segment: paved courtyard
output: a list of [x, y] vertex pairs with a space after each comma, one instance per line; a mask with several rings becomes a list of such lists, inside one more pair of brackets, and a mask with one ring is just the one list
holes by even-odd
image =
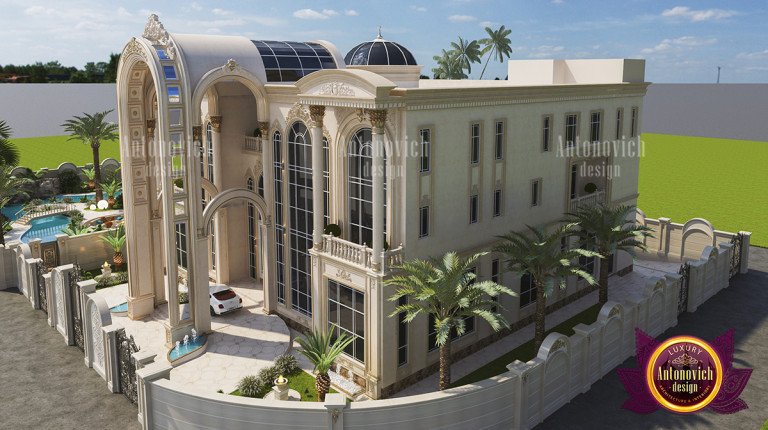
[[[645, 285], [652, 279], [661, 277], [666, 273], [676, 273], [680, 265], [676, 263], [653, 262], [651, 265], [644, 261], [635, 263], [634, 271], [622, 277], [614, 276], [609, 279], [610, 300], [622, 301], [631, 298], [638, 298], [642, 297]], [[457, 380], [476, 370], [528, 341], [533, 338], [534, 330], [533, 323], [456, 362], [451, 367], [452, 380]], [[553, 327], [574, 316], [597, 303], [599, 293], [595, 291], [547, 315], [546, 322], [547, 329]], [[401, 397], [431, 392], [437, 390], [439, 374], [437, 372], [397, 393], [392, 397]]]
[[[234, 283], [229, 286], [243, 299], [243, 309], [226, 315], [212, 317], [212, 333], [208, 338], [207, 350], [204, 355], [175, 367], [171, 372], [171, 380], [203, 391], [214, 392], [220, 389], [227, 393], [233, 391], [242, 377], [257, 374], [259, 370], [272, 364], [274, 358], [286, 352], [290, 346], [291, 336], [288, 328], [279, 316], [263, 314], [263, 293], [260, 286], [250, 283]], [[157, 354], [156, 361], [166, 360], [165, 334], [163, 323], [168, 317], [167, 304], [157, 308], [151, 317], [140, 321], [133, 321], [125, 316], [113, 316], [113, 323], [125, 327], [127, 334], [132, 335], [141, 348]], [[105, 300], [110, 307], [125, 302], [128, 290], [126, 284], [96, 291]]]
[[[578, 430], [615, 429], [759, 429], [768, 418], [766, 403], [768, 399], [768, 299], [768, 249], [751, 247], [750, 252], [750, 273], [733, 277], [730, 287], [723, 290], [699, 307], [695, 313], [685, 313], [679, 316], [678, 325], [658, 337], [664, 339], [675, 335], [686, 334], [710, 340], [731, 328], [735, 328], [735, 366], [753, 368], [751, 377], [741, 397], [750, 408], [731, 415], [723, 415], [707, 412], [690, 415], [682, 415], [661, 411], [646, 415], [639, 415], [620, 408], [628, 396], [615, 372], [610, 372], [587, 392], [578, 396], [548, 418], [536, 428], [541, 430], [558, 429]], [[635, 368], [636, 363], [633, 356], [618, 367]]]

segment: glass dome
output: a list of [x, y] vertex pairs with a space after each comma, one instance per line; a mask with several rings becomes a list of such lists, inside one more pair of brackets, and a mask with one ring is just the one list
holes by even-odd
[[396, 66], [403, 65], [418, 65], [415, 59], [410, 51], [398, 43], [384, 40], [380, 32], [374, 40], [362, 43], [351, 49], [345, 56], [345, 63], [349, 66], [388, 65], [392, 65]]

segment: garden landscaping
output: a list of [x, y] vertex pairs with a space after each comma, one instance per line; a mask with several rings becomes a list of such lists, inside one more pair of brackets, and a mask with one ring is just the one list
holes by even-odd
[[[93, 163], [93, 156], [91, 147], [75, 140], [68, 140], [70, 136], [46, 136], [44, 137], [22, 138], [12, 138], [11, 142], [18, 148], [20, 155], [19, 165], [34, 170], [45, 168], [53, 169], [65, 162], [69, 162], [79, 166]], [[118, 140], [103, 141], [99, 150], [101, 160], [111, 158], [120, 161], [120, 154]]]

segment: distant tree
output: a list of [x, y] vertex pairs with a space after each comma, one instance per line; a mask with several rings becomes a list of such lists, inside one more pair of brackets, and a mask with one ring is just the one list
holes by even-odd
[[43, 83], [47, 82], [47, 71], [45, 66], [40, 61], [31, 66], [28, 74], [30, 78], [29, 77], [29, 81], [33, 83]]
[[70, 136], [69, 140], [79, 140], [85, 144], [89, 144], [93, 152], [94, 176], [96, 201], [103, 200], [103, 193], [100, 185], [101, 181], [101, 175], [99, 151], [100, 146], [103, 141], [118, 139], [118, 128], [117, 124], [106, 122], [105, 118], [112, 110], [107, 111], [91, 114], [84, 113], [83, 116], [76, 116], [62, 124], [65, 130]]
[[19, 152], [15, 145], [9, 140], [12, 133], [10, 126], [4, 120], [0, 120], [0, 163], [10, 166], [14, 166], [18, 165], [19, 159]]
[[511, 29], [506, 29], [503, 24], [498, 30], [493, 30], [489, 27], [484, 27], [488, 37], [480, 40], [480, 43], [484, 45], [482, 51], [483, 55], [488, 54], [486, 61], [480, 76], [481, 80], [489, 61], [494, 56], [499, 62], [503, 63], [505, 58], [509, 58], [512, 52], [511, 41], [508, 37], [511, 33]]
[[475, 40], [469, 41], [459, 37], [457, 42], [451, 42], [452, 50], [459, 61], [463, 69], [466, 69], [468, 74], [471, 73], [471, 63], [479, 63], [481, 54], [479, 43]]
[[432, 57], [437, 62], [437, 67], [433, 68], [432, 70], [436, 79], [466, 79], [467, 77], [462, 66], [461, 61], [457, 56], [456, 52], [452, 51], [447, 51], [443, 49], [441, 55]]
[[112, 83], [116, 82], [117, 70], [120, 58], [120, 54], [111, 53], [109, 62], [104, 69], [104, 73], [103, 82], [106, 83]]
[[73, 73], [70, 74], [70, 83], [89, 83], [88, 78], [85, 73], [85, 72], [78, 70]]

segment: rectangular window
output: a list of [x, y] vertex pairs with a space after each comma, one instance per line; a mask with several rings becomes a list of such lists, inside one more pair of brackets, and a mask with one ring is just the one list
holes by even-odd
[[212, 140], [213, 138], [213, 132], [212, 125], [209, 123], [206, 128], [207, 155], [208, 167], [208, 180], [213, 183], [215, 179], [214, 176], [214, 149]]
[[550, 150], [552, 136], [551, 132], [552, 126], [552, 115], [547, 115], [543, 117], [542, 130], [542, 150], [546, 152]]
[[[398, 366], [401, 366], [407, 363], [408, 359], [408, 323], [405, 321], [406, 317], [406, 312], [400, 312], [398, 315], [398, 348], [397, 352], [398, 360]], [[408, 303], [407, 296], [403, 296], [398, 299], [398, 306], [404, 306]]]
[[615, 139], [619, 141], [622, 137], [623, 133], [623, 112], [624, 114], [623, 108], [618, 108], [616, 114], [616, 128]]
[[216, 271], [216, 241], [215, 230], [213, 227], [213, 221], [211, 221], [211, 225], [209, 227], [209, 231], [211, 232], [210, 237], [210, 256], [211, 262], [210, 264], [211, 270]]
[[565, 142], [567, 147], [573, 146], [577, 143], [578, 129], [578, 114], [566, 114], [565, 135]]
[[470, 221], [469, 219], [470, 224], [475, 223], [478, 221], [479, 206], [478, 195], [472, 195], [470, 198]]
[[[491, 276], [490, 280], [497, 284], [501, 284], [500, 273], [500, 263], [499, 259], [493, 259], [491, 262]], [[491, 301], [498, 303], [499, 296], [491, 297]], [[498, 306], [493, 306], [490, 310], [494, 313], [498, 311]]]
[[471, 164], [478, 164], [480, 159], [480, 124], [476, 123], [471, 125]]
[[424, 206], [420, 208], [419, 213], [420, 224], [419, 231], [419, 237], [425, 237], [429, 235], [429, 206]]
[[333, 280], [328, 280], [328, 321], [333, 330], [333, 337], [334, 341], [342, 332], [354, 339], [344, 350], [345, 354], [361, 362], [365, 362], [365, 294]]
[[536, 302], [537, 292], [535, 284], [533, 278], [530, 274], [526, 272], [522, 276], [520, 280], [520, 309], [528, 305]]
[[578, 173], [578, 167], [575, 163], [571, 166], [570, 179], [570, 198], [574, 200], [577, 196], [577, 191], [576, 189]]
[[638, 133], [637, 134], [638, 118], [638, 108], [636, 107], [632, 107], [631, 112], [631, 126], [630, 137], [636, 137]]
[[182, 222], [177, 222], [175, 225], [176, 253], [177, 264], [182, 267], [186, 269], [188, 267], [187, 254], [187, 242], [186, 223]]
[[494, 147], [495, 159], [498, 160], [503, 159], [504, 147], [505, 134], [504, 125], [504, 121], [497, 121], [495, 124], [495, 134]]
[[502, 213], [502, 191], [498, 189], [494, 191], [493, 208], [493, 216], [496, 217], [500, 216]]
[[[428, 351], [433, 351], [439, 348], [436, 344], [437, 334], [435, 327], [435, 321], [434, 316], [430, 313], [428, 320]], [[463, 318], [465, 325], [465, 333], [459, 337], [455, 328], [451, 329], [451, 340], [453, 341], [470, 333], [474, 332], [475, 324], [475, 320], [474, 316], [468, 316]]]
[[420, 129], [421, 147], [420, 170], [422, 172], [430, 172], [431, 154], [431, 129]]
[[600, 142], [602, 135], [602, 113], [598, 111], [590, 113], [590, 142]]
[[531, 206], [540, 206], [541, 183], [541, 179], [536, 180], [532, 181], [531, 192]]

